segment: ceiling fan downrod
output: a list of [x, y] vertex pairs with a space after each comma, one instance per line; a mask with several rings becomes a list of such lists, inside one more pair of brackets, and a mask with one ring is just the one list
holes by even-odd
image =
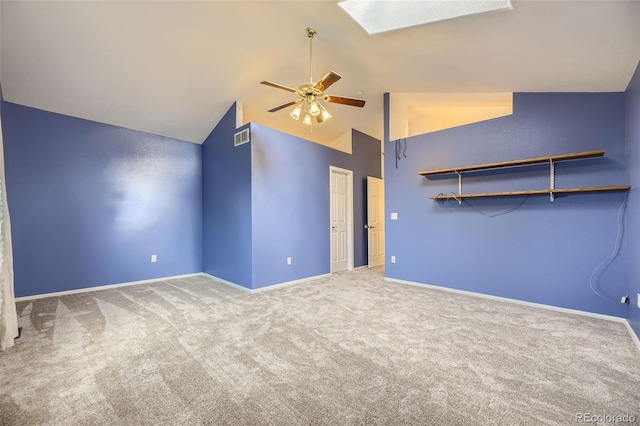
[[313, 83], [312, 70], [312, 42], [313, 38], [317, 33], [316, 29], [310, 28], [306, 28], [308, 39], [309, 37], [310, 49], [310, 56], [309, 63], [310, 75], [309, 82]]

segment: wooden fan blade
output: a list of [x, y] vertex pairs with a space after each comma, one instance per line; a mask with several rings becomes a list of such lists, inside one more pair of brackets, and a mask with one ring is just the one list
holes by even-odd
[[366, 101], [362, 99], [342, 97], [338, 96], [329, 95], [325, 95], [323, 99], [328, 102], [347, 105], [351, 106], [362, 107], [364, 106]]
[[261, 84], [284, 90], [294, 93], [298, 93], [298, 90], [295, 89], [290, 87], [271, 82], [267, 81], [262, 81]]
[[332, 85], [340, 79], [342, 79], [340, 75], [332, 71], [329, 71], [321, 80], [317, 82], [314, 88], [320, 91], [321, 92], [323, 92]]
[[276, 112], [280, 110], [288, 107], [292, 105], [296, 104], [300, 102], [300, 100], [295, 100], [293, 101], [292, 101], [274, 108], [273, 108], [267, 111], [270, 112]]

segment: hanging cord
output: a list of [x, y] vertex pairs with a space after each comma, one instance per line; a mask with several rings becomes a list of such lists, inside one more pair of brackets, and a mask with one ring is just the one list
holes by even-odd
[[515, 210], [523, 205], [529, 198], [529, 196], [526, 196], [520, 203], [513, 207], [508, 208], [493, 214], [488, 214], [473, 206], [467, 201], [463, 199], [463, 203], [467, 206], [471, 208], [471, 209], [484, 216], [491, 218], [505, 214], [506, 214]]
[[[406, 158], [407, 144], [407, 143], [406, 139], [397, 139], [395, 142], [395, 156], [396, 168], [398, 168], [398, 161], [402, 159], [401, 158], [400, 154]], [[404, 143], [404, 148], [403, 145], [403, 141]]]
[[[466, 206], [470, 208], [477, 213], [490, 218], [506, 214], [515, 210], [523, 205], [529, 198], [527, 195], [520, 203], [515, 206], [505, 209], [495, 213], [491, 214], [486, 213], [470, 204], [470, 203], [464, 199], [461, 200]], [[441, 193], [437, 196], [446, 196], [447, 202], [457, 204], [460, 199], [456, 196], [459, 195], [454, 193], [448, 194]]]
[[398, 142], [399, 144], [399, 139], [395, 141], [395, 165], [396, 169], [398, 168], [399, 152], [399, 147]]
[[617, 300], [613, 300], [599, 293], [595, 288], [593, 284], [593, 279], [598, 270], [602, 267], [609, 264], [617, 255], [619, 251], [623, 232], [622, 219], [628, 196], [628, 192], [627, 191], [618, 211], [617, 220], [617, 235], [613, 250], [609, 256], [605, 259], [595, 268], [590, 277], [589, 282], [590, 287], [593, 292], [600, 297], [605, 300], [612, 303], [621, 303]]

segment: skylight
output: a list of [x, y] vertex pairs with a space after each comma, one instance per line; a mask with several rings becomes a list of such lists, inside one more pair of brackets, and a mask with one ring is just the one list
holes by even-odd
[[370, 35], [445, 20], [470, 15], [499, 11], [512, 10], [511, 0], [379, 0], [346, 0], [339, 3], [340, 7], [365, 29]]

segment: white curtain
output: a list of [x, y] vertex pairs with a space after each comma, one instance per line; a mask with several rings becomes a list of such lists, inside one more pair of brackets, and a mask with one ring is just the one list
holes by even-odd
[[2, 125], [0, 120], [0, 190], [1, 194], [0, 201], [0, 309], [0, 349], [4, 350], [14, 345], [14, 338], [18, 336], [18, 328], [14, 292], [13, 263], [10, 222], [6, 194], [3, 141], [2, 136]]

